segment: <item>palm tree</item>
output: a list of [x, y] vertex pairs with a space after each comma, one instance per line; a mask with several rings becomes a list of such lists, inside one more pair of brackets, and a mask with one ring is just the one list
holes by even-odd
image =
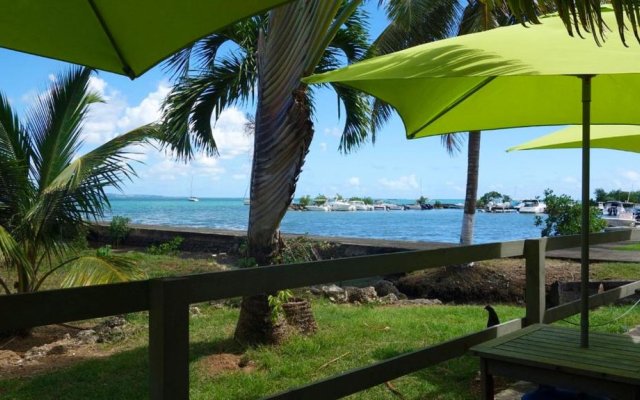
[[0, 286], [8, 294], [14, 291], [20, 293], [37, 291], [51, 274], [60, 270], [67, 271], [62, 286], [99, 284], [138, 278], [143, 275], [129, 260], [103, 252], [95, 255], [81, 255], [73, 250], [73, 240], [86, 232], [86, 218], [100, 217], [109, 203], [104, 190], [108, 187], [118, 188], [123, 180], [135, 174], [130, 164], [126, 147], [132, 144], [143, 143], [159, 134], [153, 125], [144, 126], [114, 139], [79, 157], [77, 152], [82, 144], [81, 130], [90, 105], [103, 100], [87, 86], [92, 70], [84, 68], [73, 68], [64, 74], [60, 74], [45, 93], [39, 96], [23, 121], [14, 111], [7, 97], [0, 93], [0, 265], [16, 276], [15, 285], [0, 278]]
[[[279, 224], [292, 200], [300, 173], [313, 136], [313, 93], [300, 79], [309, 74], [331, 70], [341, 65], [344, 58], [348, 63], [361, 59], [368, 45], [364, 11], [358, 9], [361, 0], [312, 0], [292, 3], [251, 19], [237, 23], [223, 31], [205, 38], [171, 58], [168, 64], [179, 76], [178, 82], [165, 101], [163, 121], [167, 131], [174, 139], [170, 148], [183, 158], [191, 157], [194, 151], [201, 150], [217, 155], [215, 140], [212, 136], [211, 119], [216, 119], [222, 110], [233, 105], [251, 103], [257, 97], [254, 137], [254, 150], [251, 183], [251, 202], [248, 232], [248, 253], [261, 265], [268, 265], [279, 250]], [[235, 336], [245, 343], [276, 342], [278, 338], [265, 295], [244, 297]], [[349, 151], [365, 142], [369, 128], [369, 103], [365, 95], [351, 89], [333, 86], [344, 109], [346, 122], [340, 144], [340, 150]], [[226, 42], [235, 45], [235, 50], [222, 54], [218, 51]]]
[[[433, 13], [433, 7], [447, 8], [446, 2], [440, 5], [436, 2], [428, 0], [391, 0], [387, 3], [386, 12], [393, 23], [374, 41], [374, 51], [378, 54], [385, 54], [428, 42], [441, 39], [454, 33], [461, 35], [515, 23], [505, 0], [484, 1], [480, 0], [469, 0], [460, 17], [460, 11], [456, 8], [447, 9], [448, 13]], [[470, 131], [468, 135], [468, 158], [464, 213], [459, 243], [467, 245], [472, 243], [477, 196], [479, 171], [479, 160], [481, 136], [481, 131]], [[391, 107], [377, 99], [373, 106], [374, 129], [379, 129], [391, 115]], [[450, 155], [456, 153], [462, 149], [462, 137], [458, 134], [442, 135], [442, 144]], [[437, 22], [446, 28], [444, 36], [432, 36], [429, 31], [425, 33], [423, 27], [427, 26], [434, 16], [438, 18]], [[439, 19], [446, 15], [446, 19]]]

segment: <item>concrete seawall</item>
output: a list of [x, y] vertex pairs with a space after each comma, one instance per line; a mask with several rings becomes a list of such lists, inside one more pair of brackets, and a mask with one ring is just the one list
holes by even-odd
[[[241, 231], [201, 228], [149, 225], [130, 224], [131, 229], [123, 244], [127, 246], [145, 248], [151, 245], [167, 242], [177, 236], [184, 238], [181, 249], [185, 251], [208, 253], [236, 252], [238, 248], [246, 239], [246, 231]], [[423, 250], [456, 246], [450, 243], [398, 241], [374, 239], [326, 237], [318, 236], [284, 234], [285, 238], [304, 236], [314, 240], [325, 241], [335, 244], [337, 248], [337, 256], [344, 257], [378, 254], [415, 250]], [[109, 223], [97, 223], [91, 227], [88, 239], [95, 244], [110, 244]]]

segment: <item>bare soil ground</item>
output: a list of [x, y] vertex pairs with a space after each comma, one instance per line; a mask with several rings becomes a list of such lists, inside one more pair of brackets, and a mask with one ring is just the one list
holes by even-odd
[[[461, 266], [452, 266], [433, 269], [408, 275], [399, 279], [396, 285], [400, 291], [411, 297], [437, 298], [444, 302], [463, 303], [485, 303], [489, 302], [516, 303], [522, 303], [524, 299], [525, 275], [525, 259], [513, 259], [493, 260], [476, 263], [473, 267]], [[547, 289], [554, 281], [572, 281], [579, 280], [580, 272], [580, 266], [578, 262], [562, 260], [547, 259], [546, 266], [546, 281]]]

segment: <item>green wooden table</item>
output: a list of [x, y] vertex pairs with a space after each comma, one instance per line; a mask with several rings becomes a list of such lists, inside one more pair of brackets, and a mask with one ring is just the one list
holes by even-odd
[[473, 355], [479, 356], [481, 360], [482, 399], [494, 399], [493, 375], [497, 375], [552, 386], [576, 390], [595, 395], [604, 395], [616, 399], [640, 399], [640, 342], [635, 344], [631, 336], [595, 333], [590, 333], [590, 346], [587, 350], [579, 347], [579, 330], [537, 324], [470, 348]]

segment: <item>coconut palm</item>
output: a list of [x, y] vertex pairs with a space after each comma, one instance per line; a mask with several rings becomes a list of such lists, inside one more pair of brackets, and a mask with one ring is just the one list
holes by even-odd
[[6, 293], [37, 291], [51, 274], [60, 270], [66, 271], [63, 286], [98, 284], [137, 278], [142, 275], [130, 261], [104, 252], [94, 255], [85, 255], [72, 251], [74, 239], [85, 233], [86, 219], [101, 217], [108, 203], [105, 187], [119, 188], [123, 180], [134, 175], [126, 147], [132, 144], [142, 143], [158, 135], [158, 129], [152, 125], [142, 127], [118, 137], [81, 156], [76, 155], [82, 144], [82, 126], [90, 105], [103, 100], [89, 89], [90, 68], [73, 68], [58, 76], [47, 91], [40, 95], [26, 114], [26, 118], [22, 121], [13, 109], [8, 98], [0, 93], [0, 266], [10, 271], [8, 275], [17, 277], [14, 284], [0, 278], [0, 285]]
[[[422, 28], [428, 25], [434, 16], [442, 17], [443, 13], [434, 13], [431, 8], [437, 6], [437, 2], [426, 0], [388, 0], [386, 11], [392, 23], [374, 42], [373, 51], [377, 54], [384, 54], [396, 51], [456, 34], [460, 35], [477, 32], [515, 23], [509, 10], [506, 0], [483, 1], [479, 0], [469, 0], [460, 17], [460, 11], [454, 8], [448, 12], [446, 21], [439, 18], [436, 22], [443, 25], [444, 36], [433, 36]], [[460, 244], [472, 244], [478, 184], [481, 131], [468, 132], [468, 158], [464, 213], [460, 238]], [[380, 128], [391, 115], [391, 107], [379, 100], [374, 100], [373, 109], [374, 130]], [[442, 144], [450, 155], [460, 151], [463, 145], [463, 136], [455, 134], [442, 135]], [[446, 7], [446, 3], [439, 6]]]
[[[313, 92], [301, 82], [301, 78], [312, 73], [331, 70], [341, 65], [343, 58], [350, 62], [361, 59], [367, 47], [366, 14], [358, 8], [360, 0], [339, 1], [314, 0], [292, 3], [251, 19], [237, 23], [223, 31], [203, 39], [170, 59], [168, 65], [179, 74], [178, 82], [165, 101], [163, 121], [173, 143], [170, 147], [180, 156], [188, 158], [197, 150], [203, 149], [210, 154], [218, 154], [212, 133], [211, 118], [216, 119], [224, 108], [257, 100], [254, 134], [254, 150], [251, 183], [251, 200], [248, 233], [248, 254], [260, 265], [268, 265], [279, 250], [279, 224], [293, 198], [297, 181], [313, 136]], [[271, 322], [267, 295], [244, 298], [235, 337], [246, 343], [278, 341], [276, 326]], [[369, 126], [369, 102], [364, 95], [353, 90], [335, 86], [335, 91], [345, 111], [345, 125], [339, 148], [347, 152], [366, 141]], [[234, 50], [221, 54], [219, 48], [226, 43], [234, 44]]]

